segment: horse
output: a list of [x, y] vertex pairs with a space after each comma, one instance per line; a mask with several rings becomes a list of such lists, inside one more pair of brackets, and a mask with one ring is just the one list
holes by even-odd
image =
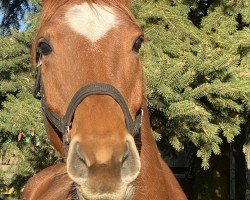
[[127, 0], [43, 0], [43, 8], [40, 26], [33, 45], [33, 56], [37, 63], [37, 77], [34, 94], [41, 98], [45, 124], [46, 129], [56, 150], [66, 157], [66, 164], [59, 164], [46, 168], [31, 178], [25, 186], [22, 196], [22, 200], [53, 200], [75, 199], [86, 200], [184, 200], [187, 199], [173, 173], [162, 159], [152, 136], [145, 87], [145, 79], [139, 58], [139, 51], [144, 39], [143, 32], [130, 11], [131, 2]]

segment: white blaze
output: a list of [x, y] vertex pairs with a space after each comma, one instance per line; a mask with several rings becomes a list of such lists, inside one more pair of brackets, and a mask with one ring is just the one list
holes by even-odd
[[71, 28], [72, 29], [76, 32], [84, 36], [89, 40], [92, 42], [96, 42], [97, 41], [106, 35], [106, 33], [118, 24], [115, 14], [112, 8], [107, 6], [103, 6], [95, 4], [89, 5], [89, 4], [85, 2], [85, 3], [77, 5], [75, 5], [69, 9], [65, 16], [67, 22]]

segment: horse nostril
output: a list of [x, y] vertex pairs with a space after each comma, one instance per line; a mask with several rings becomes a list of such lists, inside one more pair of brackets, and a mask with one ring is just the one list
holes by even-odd
[[80, 147], [79, 142], [76, 144], [76, 153], [78, 157], [80, 160], [81, 161], [86, 165], [87, 165], [83, 155]]
[[67, 159], [67, 170], [70, 177], [74, 180], [79, 180], [83, 181], [87, 180], [88, 176], [88, 167], [86, 163], [86, 160], [80, 145], [80, 142], [76, 141], [73, 140], [70, 145], [69, 153]]
[[128, 157], [130, 153], [129, 143], [127, 141], [126, 143], [126, 147], [125, 152], [122, 159], [122, 165]]
[[140, 159], [138, 151], [137, 151], [135, 143], [133, 138], [132, 137], [128, 139], [126, 143], [126, 148], [124, 152], [123, 159], [121, 165], [121, 179], [125, 182], [129, 182], [134, 180], [138, 175], [140, 171]]
[[83, 157], [83, 156], [80, 150], [80, 146], [78, 142], [76, 145], [76, 152], [78, 156], [80, 159], [84, 160]]

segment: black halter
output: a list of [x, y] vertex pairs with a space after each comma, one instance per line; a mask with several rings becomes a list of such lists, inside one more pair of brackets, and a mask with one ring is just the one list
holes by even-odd
[[137, 113], [135, 117], [135, 122], [132, 118], [130, 112], [126, 103], [123, 97], [119, 91], [113, 86], [109, 84], [105, 83], [91, 83], [79, 89], [75, 94], [71, 100], [64, 116], [61, 116], [51, 110], [47, 105], [45, 99], [43, 83], [42, 84], [41, 62], [39, 61], [37, 68], [37, 76], [33, 92], [34, 97], [41, 100], [41, 104], [45, 117], [56, 129], [58, 134], [62, 134], [62, 138], [65, 154], [66, 155], [70, 141], [70, 137], [69, 132], [71, 124], [72, 124], [73, 116], [78, 105], [87, 97], [91, 95], [108, 95], [112, 97], [120, 106], [123, 112], [125, 119], [126, 126], [130, 134], [135, 137], [139, 134], [141, 125], [142, 117], [143, 112], [141, 108]]

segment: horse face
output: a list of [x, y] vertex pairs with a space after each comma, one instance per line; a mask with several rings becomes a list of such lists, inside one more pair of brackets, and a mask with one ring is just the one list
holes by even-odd
[[[90, 83], [109, 83], [120, 91], [127, 104], [133, 118], [142, 105], [142, 70], [139, 63], [138, 51], [142, 42], [142, 31], [134, 21], [125, 4], [109, 1], [104, 1], [99, 4], [83, 1], [44, 1], [45, 6], [42, 19], [42, 23], [38, 33], [36, 43], [42, 54], [42, 73], [46, 102], [49, 108], [60, 115], [64, 115], [71, 99], [80, 88]], [[67, 160], [67, 168], [69, 176], [76, 183], [78, 195], [83, 199], [130, 199], [133, 193], [134, 183], [140, 171], [140, 157], [133, 138], [126, 127], [124, 115], [120, 106], [114, 99], [106, 95], [90, 95], [77, 106], [70, 131], [71, 140]], [[53, 142], [57, 145], [55, 131], [49, 123], [49, 129]], [[60, 151], [60, 146], [56, 146]]]

